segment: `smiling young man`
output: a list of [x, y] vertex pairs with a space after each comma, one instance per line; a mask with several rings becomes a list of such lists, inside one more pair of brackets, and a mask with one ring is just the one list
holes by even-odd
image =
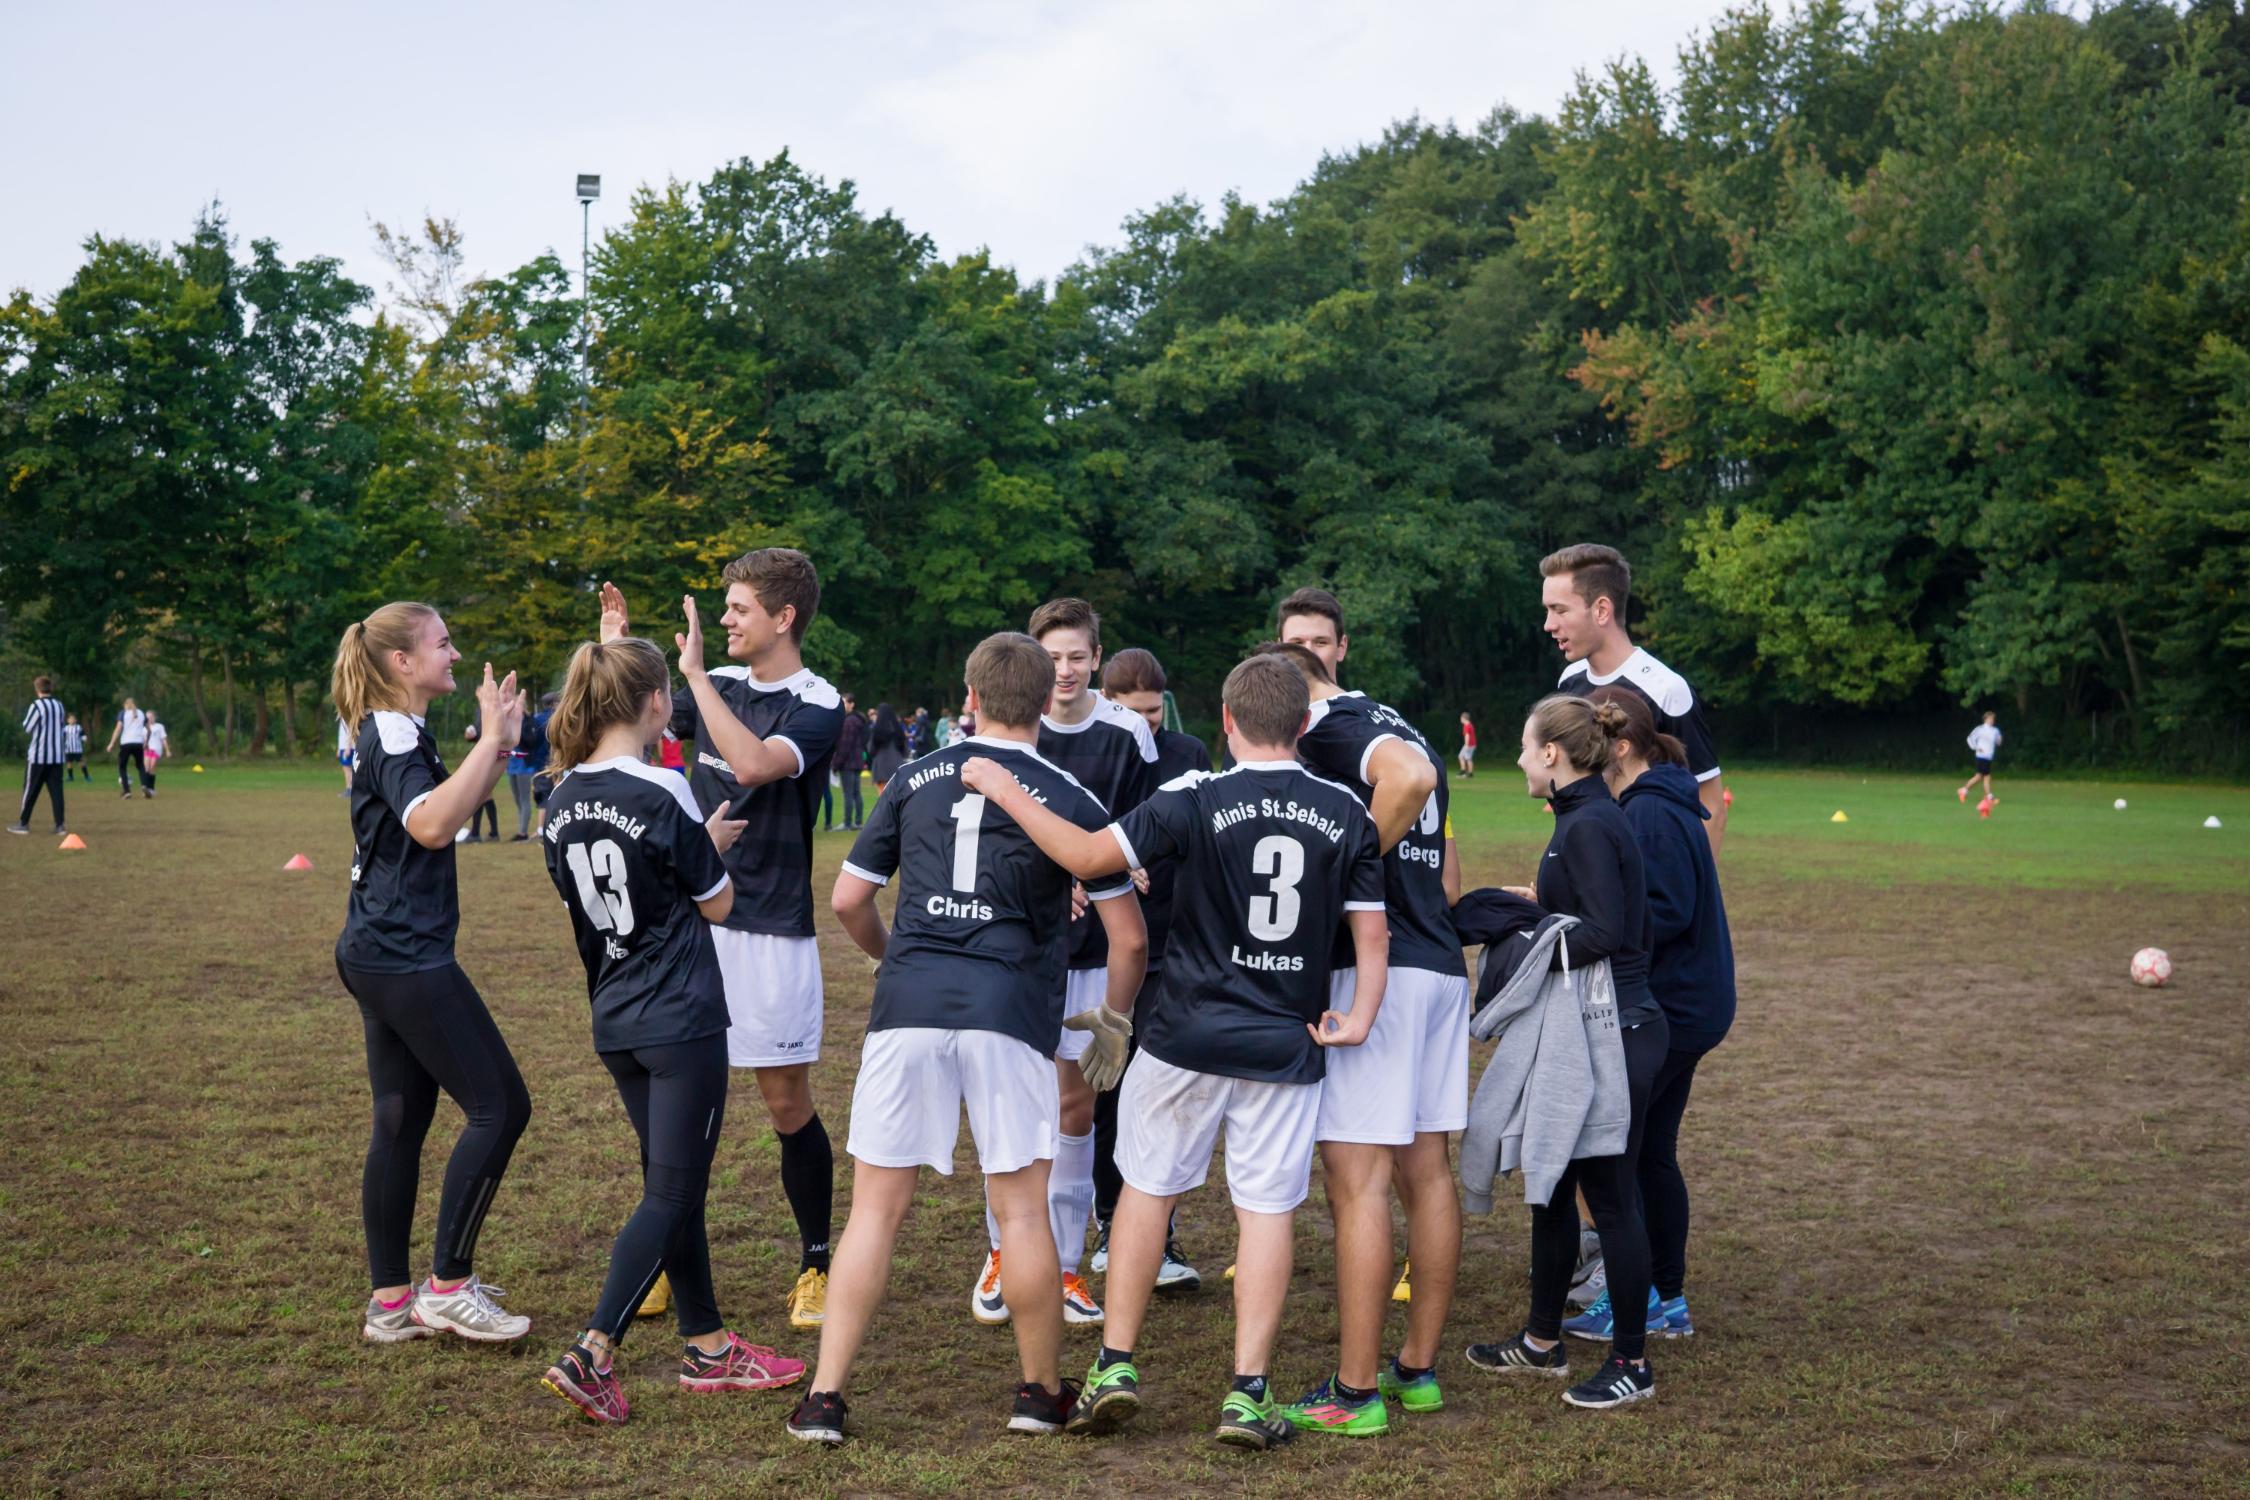
[[[677, 637], [686, 687], [675, 692], [671, 733], [696, 745], [689, 784], [705, 817], [723, 805], [747, 825], [724, 859], [736, 892], [730, 915], [712, 931], [730, 1016], [729, 1063], [753, 1071], [780, 1144], [781, 1180], [802, 1240], [800, 1273], [787, 1299], [794, 1328], [818, 1328], [823, 1315], [830, 1258], [834, 1168], [832, 1146], [811, 1099], [808, 1068], [820, 1055], [825, 997], [813, 917], [811, 870], [815, 817], [845, 710], [838, 691], [803, 665], [802, 640], [818, 609], [821, 584], [811, 559], [794, 548], [749, 551], [725, 567], [726, 603], [721, 618], [730, 665], [705, 670], [700, 625], [692, 596], [683, 601], [687, 629]], [[602, 585], [601, 640], [625, 636], [629, 625], [624, 599], [614, 585]], [[660, 1282], [643, 1315], [664, 1311], [669, 1289]]]
[[[1340, 1347], [1335, 1375], [1287, 1410], [1291, 1421], [1306, 1430], [1365, 1437], [1388, 1431], [1387, 1395], [1408, 1412], [1434, 1413], [1444, 1402], [1433, 1368], [1460, 1263], [1461, 1219], [1447, 1137], [1467, 1125], [1469, 988], [1449, 909], [1459, 881], [1442, 759], [1422, 735], [1393, 708], [1334, 682], [1348, 648], [1340, 603], [1327, 591], [1308, 587], [1288, 596], [1277, 609], [1282, 654], [1306, 677], [1312, 706], [1297, 752], [1312, 770], [1347, 787], [1367, 807], [1379, 838], [1389, 939], [1390, 984], [1383, 1010], [1365, 1046], [1332, 1059], [1316, 1136], [1336, 1230]], [[1405, 1338], [1389, 1364], [1381, 1362], [1381, 1343], [1393, 1261], [1390, 1195], [1394, 1183], [1405, 1210], [1413, 1281]], [[1353, 982], [1349, 948], [1339, 939], [1332, 987], [1340, 998]]]
[[[1101, 668], [1100, 619], [1088, 601], [1066, 597], [1048, 601], [1031, 614], [1028, 633], [1046, 650], [1054, 669], [1054, 684], [1037, 736], [1037, 752], [1098, 798], [1111, 817], [1121, 817], [1144, 802], [1156, 786], [1157, 749], [1145, 719], [1093, 689]], [[1104, 1312], [1078, 1273], [1095, 1198], [1094, 1167], [1095, 1091], [1088, 1086], [1079, 1062], [1089, 1042], [1088, 1032], [1069, 1031], [1055, 1057], [1060, 1095], [1060, 1134], [1049, 1185], [1054, 1238], [1062, 1272], [1065, 1320], [1074, 1324], [1099, 1324]], [[1065, 1018], [1108, 1002], [1117, 1010], [1130, 1010], [1143, 972], [1137, 955], [1128, 978], [1111, 959], [1103, 923], [1082, 914], [1071, 924], [1064, 999]], [[986, 1324], [1004, 1323], [1009, 1315], [1002, 1276], [998, 1225], [987, 1208], [989, 1254], [972, 1291], [972, 1316]], [[1118, 899], [1137, 900], [1131, 889], [1108, 893]]]
[[1557, 690], [1578, 697], [1590, 696], [1596, 688], [1616, 684], [1647, 700], [1659, 731], [1681, 740], [1708, 819], [1704, 825], [1715, 858], [1720, 851], [1727, 819], [1722, 770], [1699, 701], [1686, 679], [1632, 641], [1625, 623], [1631, 580], [1629, 564], [1616, 549], [1598, 544], [1574, 544], [1541, 559], [1543, 626], [1567, 660]]

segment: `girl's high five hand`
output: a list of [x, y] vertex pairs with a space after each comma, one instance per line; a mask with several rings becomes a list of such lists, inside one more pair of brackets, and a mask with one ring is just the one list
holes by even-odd
[[622, 594], [612, 582], [604, 581], [599, 590], [601, 609], [599, 639], [603, 644], [622, 637], [629, 632], [629, 615]]

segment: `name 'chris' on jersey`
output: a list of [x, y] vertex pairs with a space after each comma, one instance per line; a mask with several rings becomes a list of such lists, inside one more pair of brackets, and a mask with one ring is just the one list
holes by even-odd
[[[988, 756], [1010, 772], [1041, 803], [1083, 829], [1100, 830], [1109, 820], [1102, 803], [1067, 774], [1022, 743], [980, 734], [906, 764], [889, 784], [843, 865], [844, 872], [881, 885], [897, 877], [899, 888], [894, 922], [871, 1004], [869, 1031], [918, 1027], [1000, 1032], [1053, 1056], [1060, 1039], [1072, 877], [1043, 854], [1015, 822], [959, 783], [960, 766], [974, 755]], [[1122, 874], [1088, 889], [1094, 901], [1125, 897], [1134, 887]]]
[[586, 969], [596, 1051], [672, 1045], [724, 1032], [730, 1025], [720, 971], [708, 924], [694, 904], [718, 894], [730, 878], [684, 782], [676, 773], [622, 758], [574, 766], [548, 798], [542, 838], [548, 872], [571, 918], [576, 946]]
[[1167, 783], [1112, 828], [1132, 867], [1172, 866], [1176, 873], [1167, 959], [1148, 1013], [1137, 1022], [1141, 1047], [1179, 1068], [1258, 1081], [1310, 1083], [1324, 1076], [1324, 1058], [1307, 1030], [1327, 1007], [1333, 940], [1348, 911], [1383, 911], [1383, 872], [1373, 818], [1349, 790], [1290, 762], [1244, 762], [1223, 773], [1190, 773]]

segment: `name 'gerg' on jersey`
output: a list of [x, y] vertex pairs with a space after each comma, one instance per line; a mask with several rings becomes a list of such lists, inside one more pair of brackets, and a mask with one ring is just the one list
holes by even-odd
[[1112, 827], [1133, 867], [1172, 866], [1176, 872], [1169, 946], [1155, 996], [1136, 1026], [1141, 1047], [1175, 1067], [1256, 1081], [1308, 1084], [1324, 1077], [1324, 1058], [1307, 1030], [1327, 1006], [1333, 940], [1348, 911], [1382, 911], [1384, 891], [1376, 831], [1369, 813], [1350, 791], [1290, 762], [1244, 762], [1223, 773], [1193, 772], [1175, 779]]
[[[915, 760], [898, 771], [854, 844], [844, 872], [883, 885], [897, 875], [899, 889], [893, 925], [871, 1004], [869, 1031], [918, 1027], [1000, 1032], [1053, 1056], [1060, 1040], [1071, 876], [1042, 853], [1016, 823], [959, 782], [960, 766], [973, 756], [987, 756], [1005, 768], [1044, 805], [1084, 829], [1099, 830], [1109, 821], [1101, 802], [1060, 769], [1020, 742], [978, 735]], [[1088, 889], [1095, 901], [1123, 897], [1133, 888], [1122, 874]]]

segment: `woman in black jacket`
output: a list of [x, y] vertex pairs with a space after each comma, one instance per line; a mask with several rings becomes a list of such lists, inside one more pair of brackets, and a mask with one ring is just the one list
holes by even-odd
[[907, 740], [901, 720], [890, 703], [882, 701], [876, 708], [868, 738], [868, 759], [870, 771], [879, 797], [898, 768], [910, 758]]
[[1626, 688], [1602, 687], [1589, 696], [1596, 704], [1614, 702], [1626, 720], [1605, 779], [1624, 812], [1642, 854], [1653, 937], [1648, 983], [1669, 1024], [1668, 1052], [1652, 1083], [1636, 1171], [1650, 1246], [1652, 1279], [1658, 1307], [1650, 1313], [1650, 1330], [1666, 1338], [1694, 1333], [1684, 1292], [1690, 1197], [1676, 1157], [1679, 1130], [1698, 1063], [1723, 1040], [1734, 1018], [1737, 997], [1731, 941], [1715, 861], [1703, 824], [1708, 818], [1680, 741], [1658, 731], [1646, 700]]
[[1611, 1338], [1611, 1356], [1595, 1374], [1569, 1389], [1563, 1399], [1577, 1407], [1608, 1408], [1654, 1396], [1654, 1378], [1644, 1356], [1651, 1263], [1634, 1168], [1651, 1084], [1668, 1051], [1668, 1026], [1648, 984], [1651, 930], [1641, 857], [1630, 826], [1602, 779], [1626, 719], [1617, 707], [1557, 693], [1536, 703], [1525, 724], [1519, 761], [1530, 795], [1550, 800], [1556, 821], [1534, 888], [1510, 888], [1546, 910], [1579, 919], [1566, 938], [1571, 963], [1609, 959], [1628, 1078], [1632, 1121], [1623, 1155], [1575, 1159], [1543, 1205], [1532, 1208], [1530, 1317], [1527, 1328], [1505, 1343], [1472, 1345], [1467, 1358], [1488, 1371], [1568, 1377], [1562, 1314], [1580, 1243], [1575, 1198], [1582, 1193], [1600, 1238], [1614, 1309], [1595, 1328], [1573, 1319], [1574, 1335]]

